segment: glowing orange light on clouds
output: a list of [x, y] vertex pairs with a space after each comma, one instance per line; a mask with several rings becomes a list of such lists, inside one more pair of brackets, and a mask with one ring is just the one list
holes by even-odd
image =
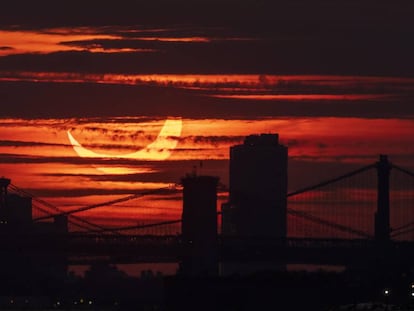
[[172, 42], [209, 42], [212, 40], [206, 37], [136, 37], [135, 40], [150, 41]]
[[[202, 119], [182, 119], [182, 132], [175, 149], [171, 148], [170, 160], [203, 159], [201, 158], [222, 159], [228, 158], [228, 147], [233, 144], [242, 141], [243, 137], [255, 133], [279, 133], [281, 141], [288, 144], [291, 140], [304, 141], [312, 141], [328, 145], [324, 150], [333, 156], [336, 151], [327, 147], [333, 144], [338, 148], [342, 145], [354, 154], [351, 144], [361, 144], [357, 151], [363, 151], [373, 146], [379, 147], [380, 142], [389, 141], [389, 146], [401, 145], [401, 150], [409, 148], [412, 137], [412, 120], [390, 119], [332, 118], [290, 118], [247, 120]], [[19, 120], [14, 125], [12, 119], [6, 120], [0, 125], [0, 140], [6, 142], [0, 145], [0, 151], [5, 154], [12, 154], [36, 156], [77, 157], [68, 138], [66, 131], [70, 129], [75, 138], [84, 145], [96, 152], [107, 151], [103, 154], [117, 154], [119, 158], [128, 158], [127, 154], [133, 150], [142, 149], [156, 139], [162, 127], [164, 120], [158, 120], [151, 122], [140, 122], [139, 118], [135, 119], [131, 118], [127, 123], [121, 122], [117, 123], [116, 118], [107, 123], [100, 123], [95, 119], [88, 123], [84, 120], [80, 123], [75, 120], [35, 120], [31, 121]], [[307, 145], [297, 147], [293, 146], [291, 151], [293, 155], [300, 150], [302, 154], [313, 154]], [[393, 138], [398, 136], [398, 142]]]
[[113, 154], [97, 153], [82, 146], [72, 135], [69, 130], [67, 133], [70, 141], [75, 151], [80, 157], [93, 158], [121, 158], [145, 160], [165, 160], [170, 156], [171, 152], [177, 145], [177, 140], [181, 135], [182, 123], [181, 119], [167, 119], [156, 139], [150, 144], [145, 147], [145, 149], [125, 154]]
[[[111, 83], [131, 85], [143, 84], [173, 85], [177, 87], [200, 89], [213, 89], [219, 91], [237, 91], [249, 89], [256, 92], [267, 87], [273, 87], [277, 86], [282, 89], [293, 86], [296, 88], [311, 85], [315, 86], [320, 85], [343, 88], [352, 87], [356, 85], [374, 87], [380, 84], [386, 85], [390, 88], [405, 88], [412, 89], [414, 85], [414, 79], [410, 78], [390, 77], [346, 76], [293, 75], [227, 74], [114, 74], [102, 74], [62, 72], [0, 72], [0, 81], [9, 81], [30, 80], [46, 82], [80, 82]], [[298, 95], [296, 94], [276, 94], [278, 96]], [[313, 96], [313, 94], [302, 94], [302, 96]], [[267, 96], [276, 96], [273, 93]], [[267, 98], [264, 94], [262, 98]], [[327, 97], [332, 94], [326, 94]]]
[[[98, 45], [89, 43], [93, 40], [126, 40], [126, 42], [135, 41], [153, 41], [171, 43], [179, 42], [186, 43], [206, 43], [215, 40], [240, 41], [251, 40], [256, 40], [255, 38], [237, 37], [229, 37], [211, 38], [203, 36], [179, 36], [173, 35], [179, 29], [173, 28], [151, 28], [110, 26], [104, 27], [93, 27], [49, 28], [34, 30], [15, 27], [14, 29], [0, 30], [0, 56], [5, 56], [14, 54], [33, 53], [46, 53], [66, 51], [77, 51], [86, 50], [90, 52], [105, 53], [136, 52], [144, 52], [155, 51], [151, 49], [141, 49], [128, 47], [120, 48], [104, 48]], [[172, 35], [168, 36], [168, 32], [172, 32]]]
[[[327, 118], [295, 118], [240, 120], [207, 119], [203, 120], [182, 119], [182, 132], [176, 147], [165, 161], [126, 161], [123, 166], [116, 162], [99, 163], [92, 158], [89, 162], [81, 158], [75, 153], [66, 133], [69, 128], [78, 140], [93, 150], [111, 153], [126, 154], [131, 150], [142, 148], [155, 138], [162, 128], [163, 120], [143, 121], [139, 118], [106, 120], [93, 118], [88, 124], [88, 119], [50, 119], [28, 120], [4, 119], [0, 126], [0, 174], [12, 179], [13, 183], [24, 189], [30, 189], [40, 196], [61, 206], [75, 208], [151, 189], [165, 188], [176, 182], [194, 165], [194, 160], [227, 160], [229, 156], [229, 146], [242, 142], [245, 136], [255, 133], [279, 133], [281, 143], [289, 145], [289, 157], [296, 160], [333, 161], [357, 162], [362, 165], [375, 161], [379, 153], [407, 156], [414, 154], [414, 146], [412, 142], [412, 121], [399, 119]], [[181, 203], [176, 193], [169, 197], [165, 195], [140, 201], [136, 203], [151, 207], [146, 215], [150, 218], [162, 218], [160, 214], [165, 213], [164, 217], [173, 219], [181, 208]], [[107, 208], [102, 212], [98, 210], [84, 214], [91, 218], [113, 213], [123, 218], [139, 219], [141, 211], [137, 209], [134, 215], [133, 208], [118, 212], [119, 208], [128, 207], [131, 202]], [[174, 170], [175, 177], [170, 176], [168, 181], [162, 179], [163, 174], [170, 174], [169, 170]], [[114, 174], [131, 174], [135, 174], [125, 178], [113, 178]], [[190, 161], [181, 170], [177, 165], [178, 161]], [[227, 174], [227, 167], [222, 167], [223, 174]], [[151, 210], [154, 205], [152, 217], [147, 215]], [[103, 165], [108, 171], [98, 170]], [[169, 211], [161, 209], [169, 207], [173, 209]], [[141, 179], [140, 174], [145, 175], [146, 179]], [[123, 138], [114, 141], [114, 137]]]
[[[125, 37], [122, 35], [123, 29], [112, 29], [111, 33], [109, 29], [102, 28], [82, 27], [77, 27], [73, 28], [57, 28], [36, 30], [0, 30], [1, 45], [0, 56], [29, 53], [40, 53], [42, 54], [54, 52], [71, 51], [79, 51], [86, 50], [90, 52], [108, 53], [133, 52], [144, 52], [155, 51], [151, 49], [123, 48], [105, 48], [95, 45], [78, 46], [76, 43], [87, 42], [94, 40], [118, 40], [123, 39], [139, 41], [181, 42], [208, 42], [211, 40], [206, 37], [165, 37], [161, 36], [147, 37], [142, 36], [134, 37]], [[145, 30], [149, 32], [154, 32], [154, 30]]]
[[49, 33], [24, 30], [0, 30], [1, 45], [10, 48], [0, 50], [0, 56], [4, 56], [13, 54], [34, 53], [48, 53], [61, 51], [84, 50], [83, 48], [65, 45], [61, 43], [69, 41], [78, 41], [100, 39], [118, 39], [119, 36], [87, 33], [83, 34], [66, 32], [56, 33]]
[[[40, 119], [34, 120], [2, 119], [0, 125], [0, 176], [11, 178], [13, 183], [59, 206], [70, 209], [118, 198], [132, 193], [168, 187], [179, 180], [197, 161], [214, 160], [220, 163], [223, 174], [227, 174], [226, 161], [229, 157], [229, 147], [242, 142], [245, 136], [257, 133], [279, 133], [281, 143], [289, 146], [289, 157], [298, 161], [356, 162], [361, 164], [372, 163], [380, 152], [408, 158], [414, 154], [412, 120], [321, 117], [262, 118], [241, 120], [235, 119], [182, 119], [172, 127], [173, 137], [166, 138], [159, 144], [151, 145], [161, 133], [165, 119], [150, 120], [130, 117], [116, 119]], [[288, 102], [302, 100], [324, 101], [359, 100], [364, 101], [388, 99], [388, 92], [395, 94], [402, 90], [414, 91], [414, 79], [394, 77], [298, 75], [228, 74], [104, 74], [61, 72], [4, 72], [0, 73], [0, 81], [26, 81], [68, 83], [95, 83], [129, 85], [153, 85], [198, 90], [204, 96], [239, 100], [282, 101]], [[64, 28], [33, 30], [0, 30], [0, 57], [15, 54], [36, 53], [43, 54], [68, 51], [86, 51], [94, 53], [151, 52], [156, 50], [127, 47], [107, 48], [93, 40], [131, 40], [190, 43], [206, 43], [215, 39], [201, 36], [179, 37], [166, 33], [172, 29], [114, 29], [78, 27], [70, 29]], [[175, 192], [167, 195], [155, 195], [143, 197], [139, 202], [126, 202], [82, 213], [86, 217], [98, 219], [109, 223], [118, 218], [134, 223], [144, 215], [148, 219], [180, 219], [181, 197]], [[227, 40], [242, 40], [245, 38], [227, 38]]]

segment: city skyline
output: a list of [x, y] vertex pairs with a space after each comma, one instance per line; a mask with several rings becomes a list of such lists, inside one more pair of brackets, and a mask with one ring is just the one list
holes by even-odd
[[[165, 2], [125, 1], [118, 5], [66, 2], [59, 7], [51, 1], [36, 1], [21, 7], [15, 2], [7, 2], [0, 15], [0, 175], [11, 179], [13, 184], [61, 208], [68, 209], [118, 198], [133, 193], [166, 187], [179, 182], [180, 178], [195, 168], [202, 174], [218, 176], [224, 185], [228, 186], [229, 147], [241, 143], [246, 135], [264, 133], [279, 133], [281, 143], [289, 147], [289, 190], [293, 191], [376, 161], [379, 154], [388, 154], [391, 161], [408, 168], [414, 168], [413, 121], [414, 82], [409, 34], [413, 26], [412, 18], [413, 6], [402, 2], [386, 3], [338, 1], [335, 6], [324, 0], [271, 3], [267, 1], [200, 1], [197, 7], [187, 1]], [[132, 201], [83, 213], [86, 218], [104, 223], [116, 219], [127, 224], [136, 224], [144, 214], [152, 219], [179, 218], [181, 210], [181, 195], [178, 191], [172, 194], [156, 194]], [[181, 121], [180, 130], [176, 128], [172, 139], [167, 139], [168, 157], [161, 160], [156, 157], [164, 147], [158, 146], [148, 159], [142, 153], [136, 158], [121, 156], [138, 152], [156, 140], [166, 120]], [[79, 157], [68, 135], [68, 130], [78, 143], [95, 153], [110, 155], [114, 159]], [[219, 194], [219, 204], [227, 199], [225, 191]]]

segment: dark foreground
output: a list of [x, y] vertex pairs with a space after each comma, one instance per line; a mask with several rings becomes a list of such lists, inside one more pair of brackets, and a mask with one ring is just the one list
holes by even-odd
[[182, 311], [187, 310], [298, 310], [314, 311], [365, 310], [414, 310], [414, 278], [411, 272], [398, 272], [387, 274], [377, 271], [354, 270], [339, 273], [327, 272], [260, 272], [248, 276], [234, 275], [226, 277], [203, 277], [193, 278], [178, 276], [164, 276], [147, 271], [138, 278], [129, 277], [110, 266], [93, 269], [82, 278], [71, 276], [64, 281], [52, 280], [44, 280], [35, 284], [28, 280], [24, 283], [1, 282], [0, 310], [172, 310]]

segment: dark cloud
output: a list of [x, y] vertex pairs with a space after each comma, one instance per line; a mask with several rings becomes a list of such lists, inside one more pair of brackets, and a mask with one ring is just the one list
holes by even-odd
[[[127, 167], [132, 169], [149, 168], [154, 168], [154, 171], [149, 173], [141, 173], [136, 175], [130, 174], [126, 174], [126, 179], [138, 177], [146, 178], [150, 178], [154, 181], [153, 177], [158, 176], [168, 180], [182, 176], [193, 171], [194, 167], [198, 167], [200, 163], [200, 160], [180, 160], [148, 161], [129, 159], [99, 158], [83, 158], [75, 156], [71, 157], [34, 156], [5, 153], [0, 153], [0, 164], [42, 164], [47, 163], [51, 164], [56, 163], [74, 165], [88, 165], [92, 167]], [[227, 162], [227, 160], [203, 160], [204, 166], [198, 169], [202, 172], [215, 174], [214, 172], [220, 173], [220, 168], [222, 168], [221, 164]], [[115, 176], [109, 174], [109, 178], [120, 179], [124, 178], [123, 175], [116, 175]], [[107, 178], [103, 176], [94, 176], [97, 178]], [[72, 174], [76, 176], [81, 174]]]
[[[65, 42], [73, 46], [88, 48], [98, 46], [105, 49], [126, 47], [155, 49], [156, 53], [125, 53], [106, 55], [91, 53], [73, 52], [57, 53], [53, 55], [11, 56], [0, 60], [0, 70], [41, 70], [87, 72], [158, 73], [252, 73], [388, 75], [413, 75], [414, 69], [411, 59], [414, 47], [409, 39], [414, 25], [414, 4], [404, 0], [388, 1], [356, 1], [340, 0], [333, 3], [327, 0], [295, 1], [246, 0], [242, 2], [237, 0], [196, 0], [196, 4], [189, 0], [168, 1], [164, 0], [145, 1], [95, 2], [60, 1], [58, 5], [53, 1], [20, 2], [21, 1], [6, 1], [0, 13], [0, 28], [10, 29], [12, 25], [20, 25], [20, 29], [49, 29], [53, 27], [83, 27], [98, 27], [96, 32], [120, 35], [121, 40], [102, 40]], [[156, 36], [173, 37], [198, 36], [211, 38], [214, 42], [169, 42], [133, 40], [140, 37], [147, 38]], [[225, 40], [238, 37], [247, 40]]]
[[[177, 73], [181, 74], [250, 73], [260, 75], [263, 84], [267, 83], [266, 74], [336, 74], [412, 76], [414, 69], [412, 59], [414, 48], [408, 39], [413, 25], [413, 5], [398, 1], [392, 3], [337, 1], [334, 5], [327, 0], [282, 2], [264, 1], [197, 1], [197, 6], [187, 1], [124, 1], [120, 3], [70, 2], [36, 1], [37, 4], [7, 1], [0, 15], [0, 23], [4, 29], [37, 29], [44, 32], [52, 32], [51, 27], [76, 27], [74, 31], [89, 31], [96, 25], [95, 33], [117, 35], [120, 39], [106, 40], [69, 41], [60, 43], [82, 48], [100, 47], [104, 49], [125, 48], [155, 50], [148, 53], [92, 53], [85, 51], [56, 52], [48, 54], [12, 55], [0, 58], [0, 71], [6, 73], [23, 71], [42, 72], [71, 72], [75, 75], [117, 73]], [[344, 116], [372, 118], [411, 117], [414, 111], [412, 104], [413, 92], [391, 83], [371, 86], [358, 83], [346, 87], [310, 84], [306, 85], [282, 81], [265, 89], [260, 92], [283, 93], [308, 92], [327, 94], [345, 92], [393, 94], [389, 101], [305, 101], [297, 102], [241, 100], [208, 97], [219, 92], [217, 87], [232, 88], [238, 85], [229, 83], [204, 85], [204, 93], [177, 89], [170, 86], [160, 87], [80, 84], [24, 83], [0, 83], [0, 94], [2, 101], [1, 117], [43, 118], [131, 116], [179, 116], [191, 118], [252, 118], [298, 116]], [[209, 38], [213, 42], [172, 42], [136, 40], [159, 36], [173, 38], [197, 36]], [[232, 89], [226, 89], [221, 93], [232, 93]], [[244, 40], [230, 40], [231, 38], [248, 39]]]
[[100, 187], [93, 188], [93, 187], [87, 188], [78, 188], [64, 189], [60, 189], [52, 188], [54, 189], [42, 188], [26, 188], [25, 190], [30, 193], [38, 197], [76, 197], [96, 195], [123, 195], [138, 194], [143, 192], [143, 190], [137, 189], [138, 190], [133, 190], [129, 188], [121, 189], [104, 189]]
[[[62, 52], [45, 55], [13, 55], [0, 58], [0, 71], [42, 71], [100, 73], [209, 73], [318, 74], [413, 75], [414, 65], [411, 60], [414, 48], [409, 39], [413, 28], [414, 5], [404, 1], [380, 2], [371, 0], [363, 1], [335, 1], [319, 0], [275, 1], [197, 0], [195, 4], [189, 0], [169, 1], [165, 0], [105, 2], [89, 1], [62, 1], [58, 4], [50, 0], [39, 0], [34, 2], [18, 1], [5, 1], [0, 14], [0, 22], [6, 30], [17, 24], [20, 28], [45, 30], [51, 27], [98, 26], [97, 33], [122, 36], [116, 40], [69, 41], [61, 43], [82, 48], [100, 47], [104, 49], [120, 48], [149, 49], [156, 52], [144, 53], [116, 53]], [[213, 42], [168, 42], [135, 40], [157, 36], [172, 37], [200, 36], [213, 39]], [[225, 40], [232, 38], [249, 39], [245, 40]]]
[[244, 136], [207, 136], [209, 135], [201, 136], [193, 136], [189, 135], [191, 136], [182, 136], [179, 138], [179, 142], [191, 143], [198, 144], [210, 144], [216, 146], [223, 143], [230, 144], [237, 144], [241, 143], [244, 139]]
[[[102, 135], [102, 137], [109, 139], [114, 142], [126, 142], [130, 143], [134, 142], [133, 145], [117, 144], [105, 144], [83, 143], [82, 145], [86, 147], [102, 148], [113, 149], [134, 149], [134, 150], [146, 147], [148, 142], [151, 142], [156, 139], [156, 135], [148, 135], [145, 131], [141, 130], [135, 131], [131, 130], [115, 129], [109, 129], [103, 126], [102, 127], [94, 126], [83, 126], [80, 130], [81, 132], [98, 133]], [[79, 126], [72, 126], [70, 130], [77, 130]], [[143, 144], [142, 146], [134, 144], [138, 141]], [[123, 124], [122, 120], [117, 124]], [[103, 122], [100, 119], [99, 122]]]
[[393, 37], [386, 41], [379, 35], [371, 41], [367, 41], [365, 37], [355, 38], [350, 42], [341, 38], [328, 39], [294, 40], [266, 39], [250, 41], [178, 42], [140, 41], [71, 42], [72, 46], [88, 49], [92, 47], [145, 49], [151, 52], [93, 53], [86, 51], [74, 51], [58, 52], [47, 54], [22, 54], [5, 56], [0, 58], [0, 71], [45, 71], [68, 72], [101, 73], [178, 73], [182, 74], [191, 73], [201, 73], [205, 74], [228, 73], [306, 74], [381, 75], [412, 76], [414, 68], [410, 58], [414, 51], [414, 47], [403, 37]]
[[[14, 25], [21, 24], [36, 26], [43, 24], [64, 24], [125, 25], [148, 24], [154, 23], [163, 25], [170, 24], [190, 24], [213, 25], [220, 24], [242, 25], [246, 28], [254, 29], [260, 27], [274, 25], [284, 25], [288, 21], [292, 22], [290, 26], [291, 31], [308, 27], [311, 31], [318, 26], [314, 21], [327, 22], [339, 28], [346, 26], [351, 27], [351, 22], [358, 27], [364, 27], [368, 29], [373, 26], [382, 25], [382, 27], [393, 28], [412, 21], [411, 14], [412, 6], [410, 2], [397, 0], [392, 2], [368, 0], [362, 2], [342, 0], [338, 1], [318, 0], [308, 1], [302, 0], [292, 1], [248, 0], [241, 2], [237, 0], [198, 0], [194, 1], [186, 0], [155, 0], [151, 1], [133, 0], [108, 1], [104, 2], [92, 0], [86, 2], [80, 0], [64, 1], [42, 0], [34, 1], [15, 0], [5, 2], [0, 15], [2, 24]], [[292, 23], [297, 21], [303, 21], [303, 23]], [[387, 19], [389, 23], [382, 23]], [[398, 21], [399, 25], [393, 24]]]
[[[83, 174], [61, 173], [49, 173], [43, 174], [44, 176], [55, 177], [61, 177], [80, 178], [95, 182], [123, 182], [131, 184], [135, 182], [163, 183], [178, 184], [181, 182], [181, 178], [185, 176], [187, 173], [191, 173], [195, 170], [200, 174], [207, 175], [218, 176], [223, 184], [228, 184], [228, 178], [227, 174], [228, 168], [228, 160], [203, 160], [202, 163], [203, 163], [202, 167], [199, 166], [200, 162], [199, 160], [180, 160], [176, 161], [169, 161], [153, 162], [149, 161], [129, 166], [131, 168], [145, 168], [154, 168], [154, 170], [147, 173], [117, 174], [116, 175], [108, 174], [98, 174]], [[111, 164], [116, 166], [116, 161]]]
[[113, 165], [126, 166], [143, 165], [147, 165], [150, 163], [147, 161], [142, 161], [131, 159], [119, 159], [97, 158], [81, 158], [77, 156], [70, 157], [52, 156], [36, 156], [15, 154], [5, 153], [0, 153], [0, 163], [7, 164], [16, 164], [29, 163], [33, 164], [54, 163], [87, 165]]
[[249, 100], [214, 98], [209, 97], [192, 90], [178, 89], [171, 87], [115, 85], [87, 83], [61, 83], [1, 82], [0, 87], [0, 95], [2, 102], [1, 117], [35, 118], [57, 118], [146, 116], [159, 118], [163, 116], [168, 117], [199, 118], [254, 119], [273, 117], [283, 117], [306, 116], [314, 117], [323, 116], [374, 118], [408, 118], [414, 116], [414, 108], [412, 101], [414, 97], [412, 93], [395, 95], [384, 100], [306, 100], [298, 101], [276, 100], [258, 101], [253, 99]]
[[59, 147], [68, 147], [72, 145], [68, 144], [50, 143], [31, 141], [25, 141], [5, 140], [0, 140], [0, 147], [30, 147], [45, 146], [50, 147], [48, 146]]
[[5, 51], [12, 50], [15, 48], [8, 46], [0, 46], [0, 51]]
[[324, 149], [328, 147], [329, 146], [325, 143], [320, 142], [316, 141], [309, 140], [303, 139], [289, 139], [282, 142], [283, 143], [287, 145], [289, 149], [293, 149], [307, 147], [315, 147], [319, 149]]
[[105, 84], [161, 86], [197, 90], [200, 94], [213, 96], [220, 95], [284, 95], [307, 94], [368, 95], [376, 95], [385, 97], [394, 94], [412, 94], [414, 90], [414, 79], [393, 77], [345, 76], [321, 76], [317, 75], [303, 76], [272, 75], [260, 74], [238, 75], [227, 74], [215, 75], [174, 75], [170, 74], [160, 75], [152, 75], [134, 74], [128, 75], [63, 72], [7, 72], [0, 72], [0, 78], [5, 81], [25, 81], [71, 83], [101, 83]]

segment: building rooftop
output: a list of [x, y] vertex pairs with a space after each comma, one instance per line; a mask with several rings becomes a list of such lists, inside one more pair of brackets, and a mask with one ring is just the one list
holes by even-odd
[[247, 136], [244, 141], [244, 145], [258, 146], [263, 145], [278, 145], [278, 140], [279, 136], [276, 132], [276, 134], [256, 134]]

